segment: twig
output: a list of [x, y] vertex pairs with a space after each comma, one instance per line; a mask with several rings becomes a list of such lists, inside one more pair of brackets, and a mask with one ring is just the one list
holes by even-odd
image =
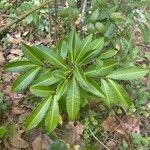
[[56, 44], [58, 39], [57, 26], [57, 0], [54, 1], [55, 15], [54, 23], [55, 29], [55, 42]]
[[7, 25], [0, 29], [0, 34], [7, 30], [8, 29], [14, 24], [18, 23], [28, 16], [29, 15], [35, 11], [40, 9], [45, 6], [52, 3], [54, 1], [50, 0], [48, 1], [47, 1], [36, 7], [35, 7], [26, 13], [22, 15], [17, 19], [16, 19], [9, 23]]
[[111, 150], [106, 146], [95, 136], [91, 130], [90, 128], [90, 131], [92, 135], [102, 146], [108, 150]]
[[51, 11], [50, 4], [48, 4], [49, 13], [48, 14], [49, 27], [49, 37], [50, 41], [49, 45], [51, 45]]
[[85, 12], [87, 4], [87, 0], [84, 0], [82, 11], [81, 16], [81, 21], [83, 24], [85, 16]]

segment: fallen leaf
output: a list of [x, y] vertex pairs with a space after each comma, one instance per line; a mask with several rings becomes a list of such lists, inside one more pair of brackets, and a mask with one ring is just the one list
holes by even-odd
[[18, 106], [14, 107], [12, 107], [12, 112], [15, 116], [16, 115], [22, 114], [26, 112], [26, 109], [22, 108]]
[[21, 50], [19, 49], [11, 49], [10, 53], [13, 54], [20, 56], [23, 56], [23, 54]]
[[0, 27], [6, 26], [5, 25], [5, 23], [3, 18], [0, 14]]
[[30, 32], [28, 31], [27, 31], [23, 33], [23, 36], [25, 36]]
[[14, 54], [10, 54], [8, 55], [7, 56], [7, 60], [12, 60], [16, 59], [16, 56]]
[[116, 148], [117, 145], [115, 141], [111, 140], [109, 140], [106, 144], [109, 149], [111, 150], [115, 150], [117, 147]]
[[107, 119], [103, 121], [102, 124], [101, 124], [105, 131], [113, 132], [115, 129], [119, 124], [116, 118], [114, 117], [116, 116], [109, 116], [106, 118]]
[[71, 121], [66, 125], [65, 126], [63, 130], [63, 133], [58, 133], [58, 136], [61, 136], [61, 139], [65, 141], [65, 142], [71, 144], [69, 145], [74, 145], [78, 142], [79, 142], [83, 133], [84, 129], [84, 125], [79, 122], [71, 122]]
[[24, 132], [23, 130], [20, 130], [18, 131], [13, 135], [9, 138], [9, 143], [14, 147], [22, 149], [24, 148], [28, 148], [29, 147], [29, 143], [23, 139], [21, 138], [23, 137], [21, 137]]
[[12, 37], [10, 34], [7, 34], [7, 37], [8, 41], [16, 45], [20, 44], [21, 40], [22, 39], [18, 38], [20, 39]]
[[32, 146], [33, 150], [42, 150], [42, 138], [41, 134], [39, 134], [32, 143]]
[[133, 132], [140, 133], [140, 120], [135, 117], [127, 117], [127, 121], [123, 123], [125, 124], [124, 125], [126, 129], [128, 132], [128, 133], [132, 134]]
[[44, 134], [41, 136], [43, 137], [42, 141], [43, 139], [42, 144], [42, 150], [49, 150], [49, 146], [52, 142], [52, 141], [48, 135]]
[[1, 51], [0, 52], [0, 66], [3, 66], [4, 62], [5, 64], [5, 59]]

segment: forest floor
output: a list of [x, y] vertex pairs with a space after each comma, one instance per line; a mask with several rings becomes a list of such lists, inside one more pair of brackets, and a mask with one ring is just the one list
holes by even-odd
[[[2, 107], [2, 113], [0, 110], [0, 125], [6, 125], [9, 129], [9, 134], [6, 139], [0, 140], [0, 150], [22, 150], [20, 149], [28, 150], [46, 150], [53, 141], [53, 136], [46, 133], [40, 128], [32, 130], [31, 132], [25, 132], [24, 121], [36, 104], [36, 100], [39, 98], [33, 96], [28, 93], [20, 94], [13, 93], [11, 90], [11, 86], [14, 81], [19, 74], [17, 73], [11, 73], [5, 72], [4, 67], [7, 63], [13, 60], [19, 59], [23, 57], [23, 55], [19, 45], [22, 40], [31, 45], [34, 44], [38, 44], [49, 45], [49, 38], [38, 35], [34, 29], [34, 26], [22, 27], [20, 22], [17, 26], [11, 29], [1, 36], [0, 47], [0, 107]], [[87, 130], [85, 122], [87, 122], [95, 127], [100, 128], [99, 132], [96, 138], [92, 133], [88, 132], [88, 134], [92, 137], [93, 141], [90, 145], [98, 145], [99, 149], [106, 149], [100, 144], [102, 143], [107, 146], [107, 148], [111, 150], [119, 149], [128, 149], [128, 145], [132, 150], [135, 143], [139, 148], [144, 148], [144, 144], [150, 143], [149, 134], [150, 136], [150, 113], [149, 115], [150, 107], [149, 97], [150, 85], [150, 76], [137, 82], [133, 82], [132, 86], [126, 86], [131, 89], [130, 94], [133, 97], [137, 97], [142, 100], [137, 102], [137, 106], [136, 111], [132, 114], [125, 114], [122, 116], [118, 115], [114, 116], [112, 112], [107, 113], [102, 106], [96, 103], [92, 103], [85, 107], [82, 112], [83, 114], [86, 113], [87, 109], [96, 122], [99, 122], [94, 126], [89, 118], [89, 122], [83, 118], [76, 122], [70, 122], [64, 121], [62, 126], [57, 128], [55, 131], [55, 136], [61, 139], [76, 149], [84, 143], [84, 138], [85, 130]], [[144, 55], [147, 54], [148, 56], [150, 49], [150, 45], [146, 45], [142, 42], [140, 33], [137, 31], [135, 32], [136, 38], [136, 43], [140, 50], [140, 56], [137, 62], [142, 64], [147, 63], [148, 65], [149, 60], [145, 59]], [[7, 11], [2, 17], [0, 14], [0, 28], [6, 24], [5, 18], [8, 13]], [[100, 118], [98, 117], [100, 109], [104, 113], [104, 117], [103, 121], [99, 121]], [[131, 132], [139, 133], [131, 136]], [[133, 94], [137, 94], [136, 96]]]

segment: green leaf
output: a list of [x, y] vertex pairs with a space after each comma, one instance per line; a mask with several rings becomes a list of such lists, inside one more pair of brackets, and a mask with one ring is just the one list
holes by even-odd
[[[94, 41], [93, 40], [93, 44], [92, 42], [89, 48], [89, 52], [88, 50], [87, 52], [82, 58], [79, 63], [80, 65], [83, 64], [84, 64], [90, 60], [91, 60], [98, 55], [101, 51], [104, 45], [104, 38], [100, 38], [98, 39]], [[97, 45], [96, 42], [97, 42], [99, 41], [99, 42]], [[97, 49], [94, 49], [95, 48]]]
[[86, 77], [81, 67], [79, 67], [75, 66], [74, 71], [75, 78], [82, 84], [85, 86], [87, 86], [87, 82]]
[[41, 50], [37, 49], [39, 48], [29, 46], [24, 43], [21, 43], [21, 47], [24, 54], [27, 59], [34, 63], [38, 65], [42, 65], [44, 62], [44, 57], [41, 52]]
[[49, 63], [61, 68], [62, 69], [68, 70], [67, 69], [67, 67], [64, 60], [63, 60], [61, 56], [60, 56], [52, 49], [47, 49], [45, 48], [42, 52], [41, 50], [42, 56], [43, 54], [45, 58]]
[[92, 42], [90, 46], [91, 51], [92, 50], [96, 50], [97, 48], [100, 52], [104, 45], [104, 38], [100, 37], [101, 38], [98, 38], [93, 41]]
[[110, 86], [112, 89], [114, 96], [115, 100], [119, 103], [117, 104], [120, 105], [124, 108], [125, 108], [125, 109], [130, 107], [131, 105], [132, 107], [132, 102], [129, 96], [125, 90], [121, 85], [114, 81], [109, 79], [108, 82], [109, 80]]
[[26, 119], [25, 126], [27, 129], [28, 130], [30, 130], [36, 127], [42, 120], [44, 118], [47, 111], [50, 105], [52, 98], [52, 96], [48, 97], [50, 98], [47, 98], [39, 103], [36, 107], [32, 112], [30, 116]]
[[109, 50], [101, 54], [99, 58], [102, 59], [107, 59], [112, 57], [116, 55], [117, 53], [117, 51], [115, 50]]
[[67, 145], [61, 141], [57, 140], [55, 141], [51, 144], [50, 145], [49, 149], [47, 150], [67, 150]]
[[59, 115], [60, 117], [59, 113], [59, 109], [57, 96], [54, 96], [52, 102], [45, 118], [45, 125], [49, 132], [51, 132], [55, 129], [57, 125], [59, 120]]
[[106, 63], [105, 61], [103, 65], [100, 69], [99, 66], [95, 65], [88, 69], [85, 73], [85, 75], [89, 76], [90, 77], [97, 77], [105, 75], [110, 74], [114, 68], [118, 63], [117, 61], [106, 61]]
[[5, 127], [1, 126], [0, 127], [0, 139], [4, 138], [8, 131]]
[[37, 66], [37, 65], [34, 64], [28, 61], [14, 61], [16, 62], [11, 62], [5, 66], [5, 70], [11, 72], [22, 72]]
[[80, 108], [80, 96], [79, 89], [77, 83], [75, 79], [75, 78], [74, 76], [69, 84], [67, 92], [66, 101], [66, 106], [68, 114], [70, 120], [75, 120], [79, 112]]
[[148, 43], [150, 40], [150, 35], [149, 37], [150, 33], [150, 29], [148, 25], [144, 23], [140, 22], [142, 23], [139, 23], [139, 27], [141, 31], [142, 36], [145, 43]]
[[37, 75], [41, 68], [42, 67], [36, 67], [32, 69], [27, 72], [26, 72], [18, 77], [15, 82], [14, 82], [12, 86], [12, 90], [16, 92], [21, 92], [25, 90], [33, 81]]
[[62, 73], [56, 72], [58, 70], [52, 72], [50, 71], [48, 72], [42, 76], [41, 76], [34, 82], [33, 86], [37, 85], [40, 86], [49, 86], [54, 84], [61, 80], [61, 76], [60, 78], [61, 75], [60, 74]]
[[71, 62], [75, 61], [74, 60], [76, 51], [79, 44], [79, 40], [80, 41], [75, 29], [73, 29], [73, 30], [69, 35], [68, 44], [69, 42], [70, 56]]
[[110, 87], [109, 83], [106, 81], [102, 79], [101, 81], [102, 87], [102, 89], [106, 96], [106, 98], [104, 98], [104, 102], [108, 107], [112, 107], [114, 103], [118, 104], [117, 103], [114, 97], [114, 95], [111, 88]]
[[55, 93], [55, 92], [52, 88], [43, 86], [31, 86], [30, 90], [32, 94], [33, 94], [40, 97], [48, 97], [46, 96], [51, 95]]
[[126, 68], [122, 69], [119, 69], [113, 72], [106, 77], [109, 78], [110, 78], [118, 80], [131, 80], [138, 79], [146, 75], [150, 70], [142, 68]]
[[66, 41], [65, 42], [63, 38], [59, 43], [58, 48], [58, 50], [62, 58], [65, 59], [67, 55], [68, 51], [68, 45]]
[[85, 54], [86, 53], [88, 48], [89, 48], [89, 46], [91, 43], [92, 38], [92, 34], [87, 37], [82, 41], [80, 46], [77, 52], [76, 59], [75, 58], [76, 62], [79, 62]]
[[87, 86], [88, 91], [89, 91], [95, 95], [99, 97], [105, 98], [105, 96], [99, 85], [93, 80], [89, 78], [87, 79], [88, 81], [88, 88]]
[[61, 82], [58, 86], [56, 90], [57, 99], [59, 100], [64, 93], [66, 92], [68, 84], [68, 80], [65, 80]]

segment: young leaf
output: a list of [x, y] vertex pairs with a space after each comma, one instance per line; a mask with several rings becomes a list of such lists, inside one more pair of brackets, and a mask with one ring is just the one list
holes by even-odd
[[86, 53], [88, 48], [89, 48], [89, 46], [91, 43], [92, 38], [92, 34], [90, 35], [83, 40], [77, 52], [76, 58], [76, 62], [79, 62], [85, 54]]
[[[94, 42], [90, 45], [89, 51], [87, 51], [80, 61], [79, 64], [79, 65], [84, 64], [90, 60], [91, 60], [99, 54], [102, 49], [104, 45], [104, 38], [100, 38], [98, 39], [99, 41], [98, 45], [93, 45], [96, 44], [96, 41], [92, 41]], [[95, 48], [97, 49], [94, 49]]]
[[65, 80], [61, 82], [58, 86], [56, 90], [57, 99], [59, 100], [61, 97], [65, 92], [67, 90], [68, 80]]
[[34, 64], [28, 61], [14, 61], [16, 62], [11, 62], [5, 66], [5, 70], [11, 72], [22, 72], [26, 70], [30, 69], [37, 66], [37, 65]]
[[75, 77], [73, 77], [71, 82], [70, 83], [67, 91], [66, 102], [66, 106], [68, 114], [70, 120], [75, 120], [79, 112], [80, 108], [80, 96], [79, 89], [77, 85], [77, 83], [75, 79]]
[[79, 44], [79, 38], [75, 30], [75, 28], [69, 35], [69, 40], [68, 40], [70, 52], [70, 58], [72, 63], [74, 60], [75, 55], [75, 51], [76, 51]]
[[102, 87], [102, 89], [106, 96], [106, 98], [104, 98], [104, 102], [108, 107], [112, 107], [112, 106], [115, 102], [117, 105], [117, 102], [115, 98], [114, 99], [114, 95], [112, 89], [110, 87], [109, 83], [102, 79], [101, 81]]
[[146, 75], [149, 71], [148, 69], [140, 68], [125, 68], [123, 69], [119, 69], [113, 72], [106, 77], [109, 78], [110, 78], [118, 80], [131, 80], [138, 79]]
[[55, 92], [52, 88], [43, 86], [31, 86], [30, 90], [32, 94], [33, 94], [40, 97], [48, 97], [46, 96], [51, 95], [55, 93]]
[[15, 82], [14, 82], [12, 86], [12, 90], [16, 92], [21, 92], [26, 89], [29, 84], [31, 84], [37, 75], [41, 68], [42, 67], [36, 67], [23, 74], [19, 76]]
[[121, 85], [114, 81], [109, 79], [108, 81], [109, 81], [111, 89], [112, 88], [114, 96], [116, 101], [118, 101], [118, 104], [122, 106], [122, 107], [126, 109], [127, 108], [129, 108], [132, 104], [132, 102], [129, 96], [125, 90]]
[[42, 65], [44, 62], [44, 57], [41, 52], [41, 50], [37, 49], [39, 48], [29, 46], [24, 43], [22, 43], [21, 46], [23, 52], [26, 58], [32, 62], [38, 65]]
[[101, 54], [99, 58], [102, 59], [107, 59], [112, 57], [116, 55], [117, 53], [117, 51], [115, 50], [109, 50]]
[[45, 118], [45, 125], [49, 132], [52, 132], [56, 127], [58, 123], [59, 119], [59, 111], [58, 100], [56, 96], [54, 96], [52, 102]]
[[42, 120], [44, 118], [47, 111], [50, 105], [52, 98], [52, 96], [48, 97], [50, 98], [47, 98], [39, 103], [36, 107], [32, 112], [30, 116], [26, 119], [25, 126], [28, 130], [30, 130], [37, 126]]

